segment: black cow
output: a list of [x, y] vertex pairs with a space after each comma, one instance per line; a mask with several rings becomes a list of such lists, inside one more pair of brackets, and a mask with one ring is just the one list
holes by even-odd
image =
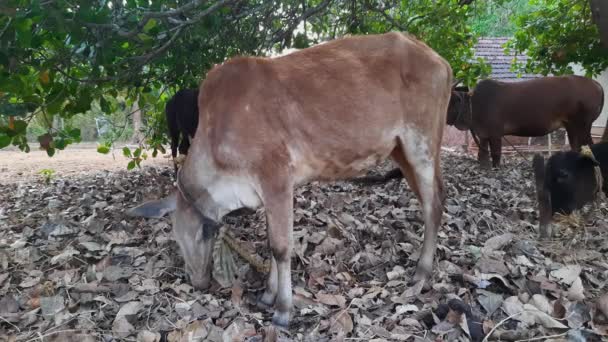
[[186, 155], [190, 146], [190, 140], [194, 137], [198, 123], [198, 107], [197, 103], [198, 95], [198, 89], [181, 89], [167, 102], [165, 110], [168, 127], [171, 140], [171, 144], [172, 156], [175, 161], [179, 145], [179, 154]]
[[[592, 155], [581, 152], [569, 151], [556, 153], [550, 157], [545, 165], [543, 157], [538, 154], [534, 156], [533, 165], [535, 175], [537, 196], [539, 204], [540, 230], [541, 237], [547, 238], [552, 236], [551, 219], [556, 212], [567, 215], [589, 203], [595, 199], [598, 192], [602, 190], [606, 193], [608, 189], [608, 142], [602, 142], [591, 146]], [[598, 165], [603, 179], [601, 186], [595, 171]]]

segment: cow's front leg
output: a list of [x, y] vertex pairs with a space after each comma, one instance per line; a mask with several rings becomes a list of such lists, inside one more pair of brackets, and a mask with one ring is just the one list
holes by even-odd
[[496, 168], [500, 166], [501, 158], [501, 150], [502, 146], [501, 141], [502, 143], [501, 137], [494, 137], [489, 140], [492, 161], [492, 165], [495, 169]]
[[486, 169], [490, 167], [489, 152], [488, 150], [489, 140], [490, 139], [486, 138], [479, 137], [479, 142], [478, 161], [479, 161], [482, 168]]
[[273, 306], [277, 295], [278, 287], [278, 276], [277, 263], [273, 255], [271, 261], [270, 273], [268, 276], [266, 284], [266, 289], [261, 297], [258, 302], [258, 306], [264, 308], [268, 308]]
[[274, 298], [274, 307], [273, 324], [282, 328], [287, 328], [289, 324], [290, 312], [292, 304], [291, 263], [293, 216], [293, 185], [289, 182], [278, 182], [279, 177], [270, 177], [265, 181], [270, 183], [263, 185], [263, 197], [267, 221], [267, 233], [269, 245], [273, 258], [271, 269], [267, 283], [268, 287], [262, 298], [263, 302], [270, 303]]

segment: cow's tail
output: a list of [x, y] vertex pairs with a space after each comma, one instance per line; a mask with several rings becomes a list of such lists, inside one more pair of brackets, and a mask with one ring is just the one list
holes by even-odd
[[171, 98], [166, 104], [165, 108], [165, 112], [168, 129], [169, 137], [171, 141], [171, 146], [172, 156], [175, 161], [177, 154], [177, 149], [179, 141], [180, 132], [177, 123], [176, 111], [174, 107], [174, 98]]
[[399, 179], [404, 178], [400, 168], [394, 168], [394, 169], [381, 176], [367, 176], [363, 177], [355, 178], [351, 180], [353, 183], [365, 185], [378, 184], [382, 184], [394, 179]]
[[473, 139], [479, 150], [480, 148], [481, 150], [481, 145], [478, 137], [474, 132], [472, 128], [470, 128], [470, 132]]
[[[595, 81], [596, 85], [599, 87], [601, 95], [601, 99], [599, 107], [599, 113], [600, 115], [603, 110], [605, 99], [605, 93], [603, 87], [599, 82]], [[608, 117], [605, 125], [603, 134], [601, 138], [601, 142], [604, 142], [608, 141]]]
[[552, 235], [552, 230], [551, 223], [552, 215], [551, 200], [549, 191], [551, 190], [546, 187], [546, 171], [544, 159], [542, 155], [536, 154], [533, 159], [533, 168], [535, 176], [536, 190], [539, 212], [539, 229], [541, 238], [550, 238]]

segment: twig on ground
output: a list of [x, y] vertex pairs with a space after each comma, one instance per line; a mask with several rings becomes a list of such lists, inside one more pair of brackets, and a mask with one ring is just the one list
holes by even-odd
[[511, 315], [507, 317], [502, 320], [491, 329], [489, 333], [485, 336], [482, 342], [487, 342], [496, 329], [502, 325], [508, 320], [527, 312], [530, 312], [530, 310], [525, 310], [518, 312]]
[[2, 316], [0, 316], [0, 320], [5, 321], [3, 322], [7, 323], [13, 327], [20, 333], [21, 331], [19, 327], [13, 324]]
[[566, 332], [558, 334], [545, 336], [539, 336], [527, 339], [519, 340], [515, 341], [517, 342], [534, 341], [542, 340], [546, 340], [559, 337], [565, 336], [569, 333], [568, 332], [567, 330]]

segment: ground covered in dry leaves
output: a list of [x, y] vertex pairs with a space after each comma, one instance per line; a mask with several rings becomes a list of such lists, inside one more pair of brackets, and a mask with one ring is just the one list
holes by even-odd
[[[600, 341], [607, 338], [608, 212], [605, 203], [585, 215], [585, 225], [563, 224], [558, 239], [541, 242], [536, 239], [537, 215], [530, 164], [509, 158], [500, 170], [481, 172], [472, 158], [445, 151], [443, 158], [443, 171], [448, 195], [431, 284], [423, 288], [408, 285], [417, 261], [423, 230], [419, 204], [402, 180], [367, 187], [350, 183], [312, 184], [296, 189], [295, 248], [293, 259], [294, 309], [289, 334], [267, 326], [272, 313], [257, 308], [254, 303], [263, 290], [264, 276], [236, 255], [237, 279], [223, 288], [216, 282], [207, 294], [195, 290], [188, 284], [168, 218], [147, 220], [127, 217], [123, 211], [143, 201], [165, 195], [172, 189], [172, 169], [156, 166], [133, 172], [115, 171], [52, 180], [48, 185], [42, 180], [2, 185], [0, 196], [0, 341], [253, 341], [326, 341], [330, 340], [381, 341], [458, 341], [506, 340]], [[228, 232], [252, 253], [268, 259], [264, 213], [262, 208], [253, 215], [227, 219]], [[392, 168], [388, 163], [374, 173]]]

